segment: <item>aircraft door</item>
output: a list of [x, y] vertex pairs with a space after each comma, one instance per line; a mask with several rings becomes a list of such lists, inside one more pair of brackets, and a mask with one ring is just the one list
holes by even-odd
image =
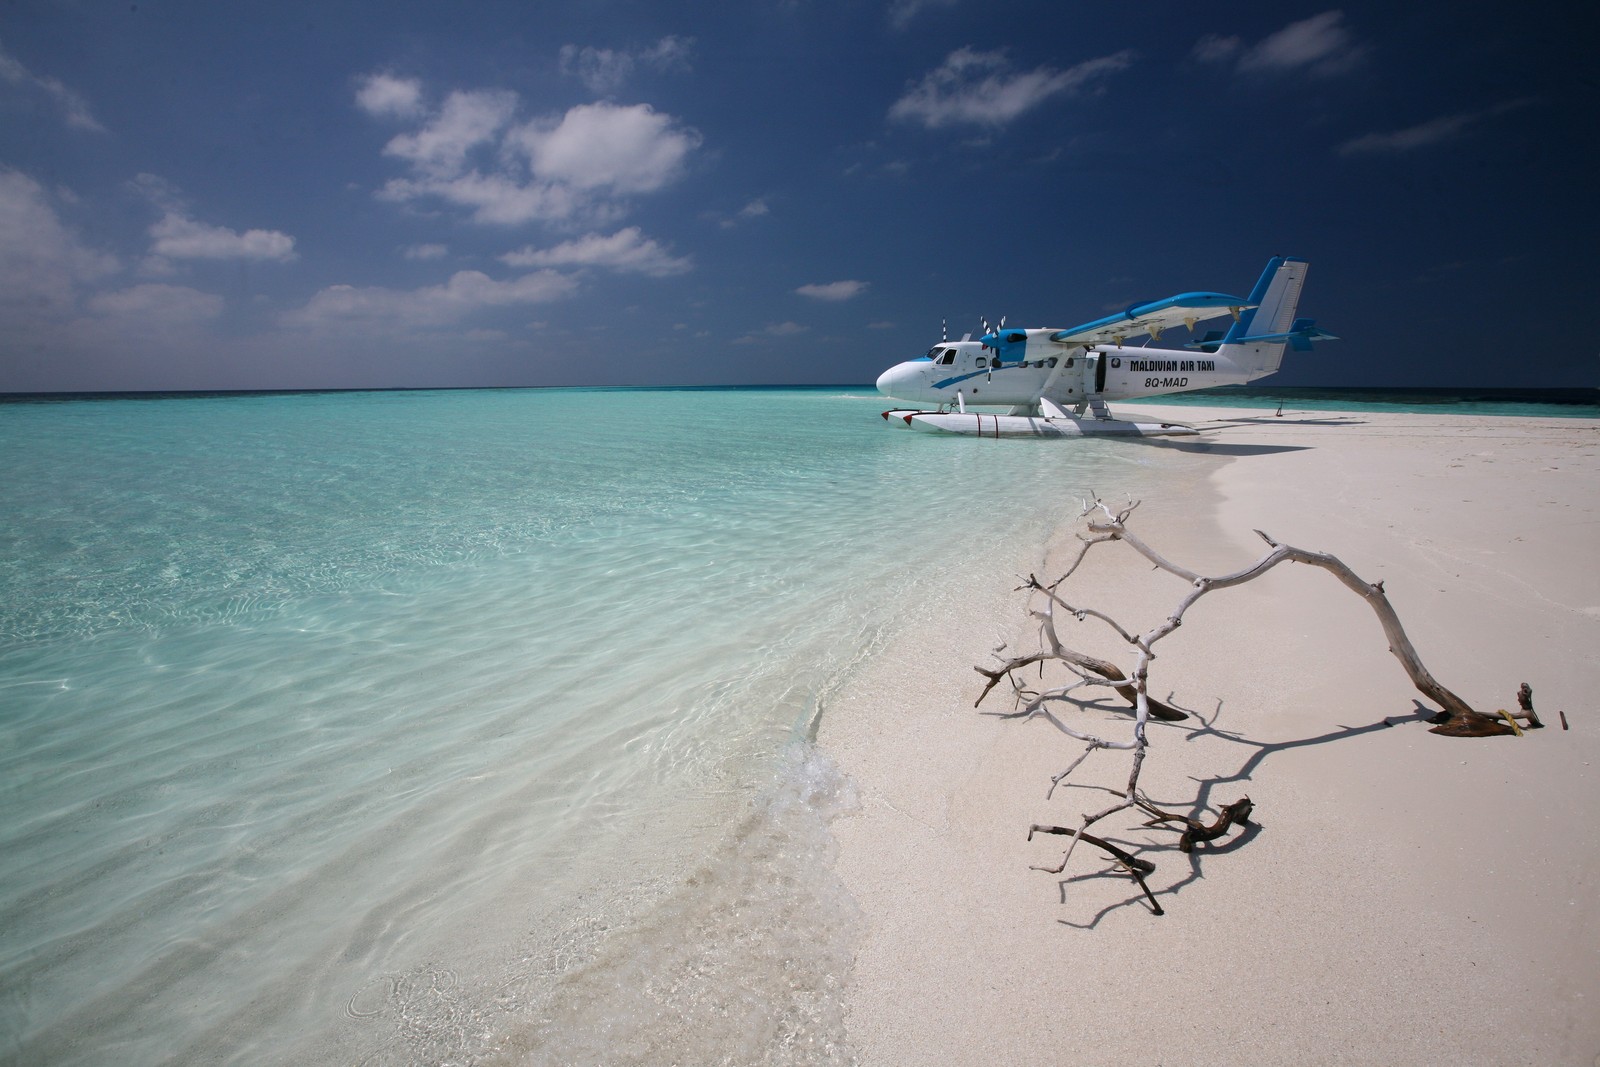
[[1103, 353], [1095, 352], [1086, 355], [1086, 361], [1089, 365], [1088, 369], [1092, 374], [1092, 389], [1086, 388], [1086, 392], [1091, 392], [1097, 394], [1103, 392], [1105, 386], [1107, 370], [1107, 360]]

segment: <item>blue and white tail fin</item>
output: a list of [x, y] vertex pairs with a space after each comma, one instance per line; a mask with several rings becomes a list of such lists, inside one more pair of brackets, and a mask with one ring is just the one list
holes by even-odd
[[1286, 344], [1300, 351], [1310, 350], [1310, 341], [1334, 339], [1333, 335], [1316, 328], [1312, 320], [1295, 318], [1308, 264], [1305, 260], [1280, 256], [1271, 259], [1248, 299], [1255, 307], [1245, 309], [1218, 345], [1218, 352], [1246, 371], [1251, 379], [1271, 374], [1279, 369]]

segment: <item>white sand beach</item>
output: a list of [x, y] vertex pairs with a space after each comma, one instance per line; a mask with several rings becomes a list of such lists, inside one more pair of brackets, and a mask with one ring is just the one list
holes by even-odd
[[[1528, 682], [1545, 728], [1523, 736], [1462, 739], [1429, 734], [1421, 701], [1366, 604], [1322, 570], [1285, 563], [1258, 582], [1209, 595], [1156, 651], [1150, 692], [1192, 713], [1188, 723], [1152, 724], [1142, 790], [1165, 809], [1207, 814], [1247, 793], [1256, 804], [1254, 825], [1183, 855], [1174, 830], [1147, 829], [1125, 812], [1095, 829], [1157, 865], [1149, 881], [1167, 914], [1153, 916], [1136, 885], [1085, 846], [1060, 877], [1029, 868], [1060, 862], [1064, 838], [1026, 835], [1032, 822], [1072, 826], [1082, 812], [1107, 807], [1128, 776], [1127, 754], [1098, 751], [1048, 800], [1051, 781], [1084, 747], [1043, 720], [1007, 720], [973, 710], [993, 646], [1033, 647], [1022, 595], [974, 589], [972, 612], [959, 626], [913, 634], [825, 717], [820, 742], [859, 786], [862, 810], [837, 822], [838, 871], [864, 912], [864, 933], [847, 996], [848, 1037], [862, 1064], [1594, 1064], [1600, 1054], [1600, 487], [1600, 422], [1405, 414], [1239, 411], [1172, 406], [1140, 412], [1212, 427], [1202, 449], [1216, 461], [1209, 482], [1140, 505], [1129, 526], [1159, 552], [1205, 574], [1233, 572], [1267, 551], [1254, 528], [1292, 545], [1335, 553], [1367, 581], [1381, 581], [1427, 669], [1481, 712], [1514, 706], [1518, 684]], [[1139, 632], [1158, 624], [1186, 591], [1122, 545], [1098, 546], [1067, 588]], [[1082, 649], [1129, 666], [1127, 647], [1090, 622], [1063, 629]], [[1113, 696], [1073, 715], [1094, 731], [1125, 737], [1132, 720]], [[1076, 552], [1075, 529], [1060, 530], [1040, 576], [1054, 577]], [[982, 710], [1008, 710], [1006, 694], [995, 693]], [[1118, 486], [1092, 487], [1117, 502]]]

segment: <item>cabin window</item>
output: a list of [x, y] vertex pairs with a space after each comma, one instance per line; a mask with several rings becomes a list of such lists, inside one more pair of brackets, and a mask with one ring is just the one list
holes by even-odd
[[[1068, 368], [1072, 368], [1074, 365], [1074, 358], [1070, 357], [1065, 360], [1065, 366]], [[1052, 360], [1052, 366], [1055, 366], [1054, 360]]]
[[987, 364], [986, 358], [981, 356], [976, 359], [975, 365], [978, 369], [982, 369], [986, 368]]
[[[1058, 362], [1057, 357], [1051, 357], [1046, 361], [1048, 367], [1055, 368]], [[1066, 362], [1068, 367], [1072, 366], [1072, 362], [1070, 359]]]

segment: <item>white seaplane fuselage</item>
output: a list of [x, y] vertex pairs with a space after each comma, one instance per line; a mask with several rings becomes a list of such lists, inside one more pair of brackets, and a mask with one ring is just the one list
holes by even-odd
[[[1104, 403], [1247, 382], [1253, 375], [1224, 356], [1188, 351], [1101, 345], [1066, 349], [1047, 340], [1036, 346], [1030, 337], [1025, 359], [1004, 363], [980, 342], [968, 340], [937, 344], [926, 356], [890, 367], [877, 381], [878, 392], [902, 402], [932, 406], [935, 410], [890, 409], [883, 417], [921, 431], [996, 436], [1187, 436], [1197, 432], [1181, 424], [1114, 419], [1100, 406]], [[1005, 407], [1006, 414], [970, 410], [979, 407]]]
[[[1274, 256], [1247, 299], [1209, 292], [1183, 293], [1070, 329], [991, 329], [979, 340], [941, 341], [921, 357], [892, 366], [877, 379], [877, 389], [888, 398], [922, 407], [885, 411], [885, 420], [923, 431], [987, 436], [1184, 435], [1196, 432], [1182, 424], [1115, 419], [1105, 404], [1249, 382], [1278, 371], [1286, 347], [1309, 351], [1313, 340], [1334, 339], [1310, 320], [1294, 317], [1306, 270], [1304, 260]], [[1163, 331], [1181, 325], [1193, 332], [1197, 321], [1231, 316], [1231, 328], [1181, 348], [1159, 347]], [[1142, 345], [1126, 343], [1141, 334], [1149, 336]]]
[[1252, 373], [1215, 353], [1101, 345], [1066, 349], [1047, 340], [1038, 345], [1030, 338], [1023, 360], [1003, 363], [979, 341], [942, 342], [920, 358], [892, 366], [877, 379], [878, 392], [903, 402], [939, 405], [958, 403], [989, 406], [1028, 406], [1046, 394], [1061, 407], [1078, 407], [1096, 400], [1118, 401], [1248, 382]]

